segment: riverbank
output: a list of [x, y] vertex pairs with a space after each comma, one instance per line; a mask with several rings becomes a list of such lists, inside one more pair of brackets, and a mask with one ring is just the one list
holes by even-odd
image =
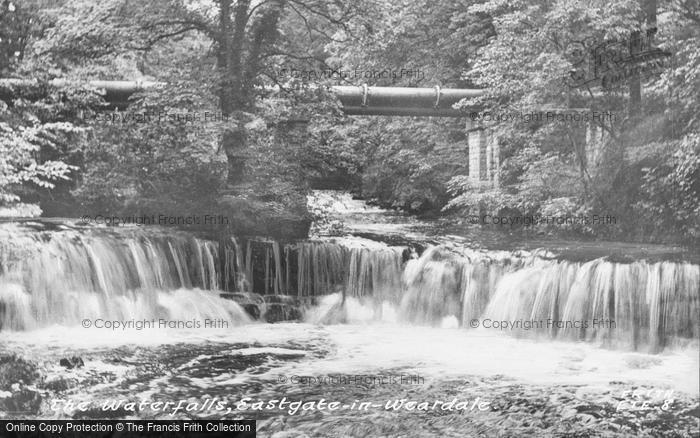
[[428, 217], [420, 218], [406, 214], [399, 210], [384, 209], [366, 201], [354, 198], [350, 192], [316, 190], [309, 197], [312, 211], [321, 218], [311, 230], [313, 236], [328, 237], [351, 235], [395, 245], [418, 245], [422, 247], [429, 245], [439, 245], [456, 248], [467, 247], [475, 250], [515, 252], [519, 251], [536, 252], [542, 255], [548, 252], [550, 257], [562, 260], [585, 262], [604, 257], [613, 262], [628, 263], [643, 260], [650, 262], [666, 261], [685, 262], [700, 264], [700, 253], [692, 243], [672, 244], [641, 243], [603, 240], [579, 237], [575, 239], [539, 232], [536, 228], [507, 226], [509, 217], [501, 218], [507, 224], [499, 226], [483, 226], [480, 222], [493, 217], [479, 216], [473, 218], [478, 223], [471, 223], [470, 218], [453, 216], [445, 218]]

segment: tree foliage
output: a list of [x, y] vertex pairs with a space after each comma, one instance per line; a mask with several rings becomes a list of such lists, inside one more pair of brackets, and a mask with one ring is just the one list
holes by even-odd
[[[486, 96], [478, 101], [467, 101], [465, 105], [480, 104], [493, 113], [522, 112], [552, 108], [610, 111], [616, 116], [611, 119], [593, 119], [588, 126], [528, 123], [491, 125], [501, 139], [501, 185], [498, 189], [483, 191], [469, 185], [467, 178], [459, 177], [451, 181], [452, 198], [447, 207], [453, 211], [480, 209], [521, 214], [604, 214], [616, 217], [618, 225], [577, 231], [607, 238], [660, 239], [698, 236], [697, 207], [700, 203], [695, 167], [697, 135], [698, 81], [698, 39], [697, 15], [691, 2], [660, 2], [651, 16], [648, 2], [633, 0], [621, 2], [507, 2], [492, 0], [470, 6], [469, 12], [489, 15], [496, 34], [478, 53], [473, 67], [465, 72], [465, 77], [487, 90]], [[572, 86], [570, 76], [590, 47], [610, 47], [614, 41], [630, 41], [651, 27], [650, 21], [658, 26], [653, 44], [673, 54], [672, 61], [661, 70], [639, 79], [632, 78], [613, 87], [599, 85]], [[643, 99], [637, 104], [630, 87], [635, 80], [641, 81]], [[586, 129], [597, 129], [598, 137], [587, 136]], [[574, 49], [586, 47], [583, 53]]]
[[[698, 237], [698, 148], [700, 88], [700, 23], [697, 0], [556, 1], [450, 0], [329, 2], [324, 0], [190, 0], [22, 1], [0, 0], [0, 76], [33, 80], [32, 86], [19, 91], [0, 83], [0, 203], [41, 202], [48, 214], [64, 214], [59, 205], [133, 213], [199, 211], [205, 208], [244, 212], [243, 222], [255, 223], [258, 217], [302, 218], [305, 214], [304, 194], [309, 187], [349, 189], [387, 206], [423, 213], [444, 211], [457, 217], [467, 212], [558, 215], [605, 214], [619, 218], [616, 227], [565, 229], [602, 238], [656, 239]], [[583, 109], [610, 112], [615, 117], [594, 119], [589, 125], [558, 123], [484, 123], [500, 137], [499, 186], [486, 189], [469, 178], [467, 135], [463, 120], [435, 120], [405, 117], [345, 118], [326, 85], [364, 83], [373, 86], [483, 88], [485, 96], [460, 103], [464, 108], [476, 105], [493, 113]], [[571, 85], [591, 47], [616, 40], [629, 41], [654, 26], [654, 45], [672, 54], [664, 68], [640, 78], [629, 77], [612, 87]], [[168, 84], [134, 96], [129, 108], [101, 108], [100, 91], [85, 86], [92, 79], [148, 80]], [[105, 121], [108, 115], [118, 120], [129, 114], [208, 114], [222, 114], [209, 121]], [[47, 85], [54, 77], [67, 80], [62, 86]]]

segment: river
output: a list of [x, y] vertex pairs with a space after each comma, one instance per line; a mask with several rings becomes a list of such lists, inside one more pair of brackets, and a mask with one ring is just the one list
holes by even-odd
[[[575, 432], [616, 436], [653, 436], [672, 432], [682, 436], [698, 434], [698, 333], [700, 266], [682, 250], [667, 247], [590, 243], [577, 253], [575, 242], [503, 242], [490, 235], [478, 241], [473, 231], [452, 230], [353, 200], [349, 194], [321, 191], [310, 196], [311, 207], [322, 215], [309, 241], [284, 243], [260, 239], [216, 242], [182, 232], [142, 226], [86, 226], [70, 220], [32, 221], [0, 224], [0, 400], [0, 413], [9, 418], [257, 418], [259, 436], [550, 436]], [[253, 319], [238, 302], [218, 296], [221, 291], [272, 295], [287, 292], [305, 304], [301, 321], [268, 323]], [[10, 373], [13, 361], [36, 368], [33, 377]], [[610, 257], [621, 250], [633, 260], [622, 262]]]

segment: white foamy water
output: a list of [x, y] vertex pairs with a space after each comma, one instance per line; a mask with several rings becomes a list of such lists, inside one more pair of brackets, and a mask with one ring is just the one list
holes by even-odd
[[[36, 363], [44, 380], [64, 389], [41, 389], [46, 399], [57, 396], [97, 402], [115, 399], [177, 401], [220, 397], [232, 402], [244, 396], [276, 398], [291, 391], [298, 397], [317, 397], [329, 393], [337, 397], [371, 397], [373, 388], [345, 395], [345, 388], [309, 388], [280, 384], [279, 376], [384, 375], [395, 373], [417, 375], [426, 382], [414, 391], [443, 397], [445, 385], [482, 379], [484, 387], [530, 384], [544, 392], [562, 384], [614, 392], [622, 386], [674, 390], [697, 398], [700, 265], [684, 262], [638, 260], [630, 264], [604, 259], [581, 261], [556, 260], [546, 251], [491, 251], [465, 246], [457, 241], [433, 247], [399, 246], [348, 236], [285, 244], [267, 240], [208, 241], [183, 233], [135, 229], [56, 230], [37, 232], [12, 227], [0, 247], [0, 353], [11, 352]], [[251, 297], [251, 303], [264, 301], [249, 292], [296, 295], [317, 305], [305, 310], [304, 322], [269, 324], [253, 321], [237, 303], [219, 297], [222, 289]], [[616, 320], [618, 327], [589, 330], [503, 330], [470, 327], [470, 321], [587, 320]], [[332, 208], [360, 224], [368, 218], [385, 212], [348, 197], [329, 201]], [[139, 322], [160, 321], [226, 321], [226, 325], [190, 328], [136, 327]], [[73, 369], [64, 369], [59, 360], [79, 355], [86, 365]], [[41, 407], [43, 417], [73, 416], [74, 412], [57, 413]], [[384, 387], [384, 395], [400, 394], [404, 390]], [[152, 411], [132, 415], [153, 418]], [[397, 228], [390, 220], [379, 225]]]
[[[318, 375], [343, 373], [362, 374], [394, 369], [409, 371], [431, 380], [476, 376], [503, 376], [527, 383], [554, 385], [562, 384], [607, 385], [614, 381], [672, 389], [692, 394], [699, 384], [697, 346], [681, 349], [672, 349], [656, 355], [628, 351], [608, 350], [587, 342], [566, 342], [547, 340], [519, 339], [485, 329], [473, 330], [405, 325], [397, 322], [391, 306], [385, 305], [383, 319], [376, 321], [376, 308], [348, 298], [347, 316], [348, 324], [321, 325], [312, 323], [247, 324], [228, 329], [166, 330], [162, 329], [124, 330], [89, 329], [54, 326], [39, 330], [20, 332], [0, 331], [0, 344], [4, 350], [14, 351], [39, 360], [80, 354], [98, 358], [85, 366], [103, 367], [98, 357], [122, 346], [149, 348], [163, 345], [252, 344], [253, 348], [225, 349], [218, 354], [247, 356], [265, 354], [274, 356], [297, 355], [299, 360], [279, 363], [264, 371], [250, 375], [244, 370], [222, 374], [199, 381], [199, 385], [241, 384], [250, 378], [273, 381], [279, 374]], [[334, 296], [326, 299], [321, 308], [310, 318], [316, 318], [342, 297]], [[333, 352], [321, 358], [313, 355], [321, 348]], [[195, 356], [190, 360], [201, 361], [202, 357]], [[184, 353], [189, 348], [182, 345], [181, 349]]]

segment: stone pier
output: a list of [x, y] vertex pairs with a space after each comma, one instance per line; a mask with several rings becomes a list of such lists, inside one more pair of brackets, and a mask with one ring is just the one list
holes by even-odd
[[500, 151], [497, 134], [492, 130], [487, 129], [471, 121], [467, 121], [466, 129], [468, 134], [469, 156], [469, 179], [476, 187], [493, 188], [498, 187], [498, 179], [500, 163]]

